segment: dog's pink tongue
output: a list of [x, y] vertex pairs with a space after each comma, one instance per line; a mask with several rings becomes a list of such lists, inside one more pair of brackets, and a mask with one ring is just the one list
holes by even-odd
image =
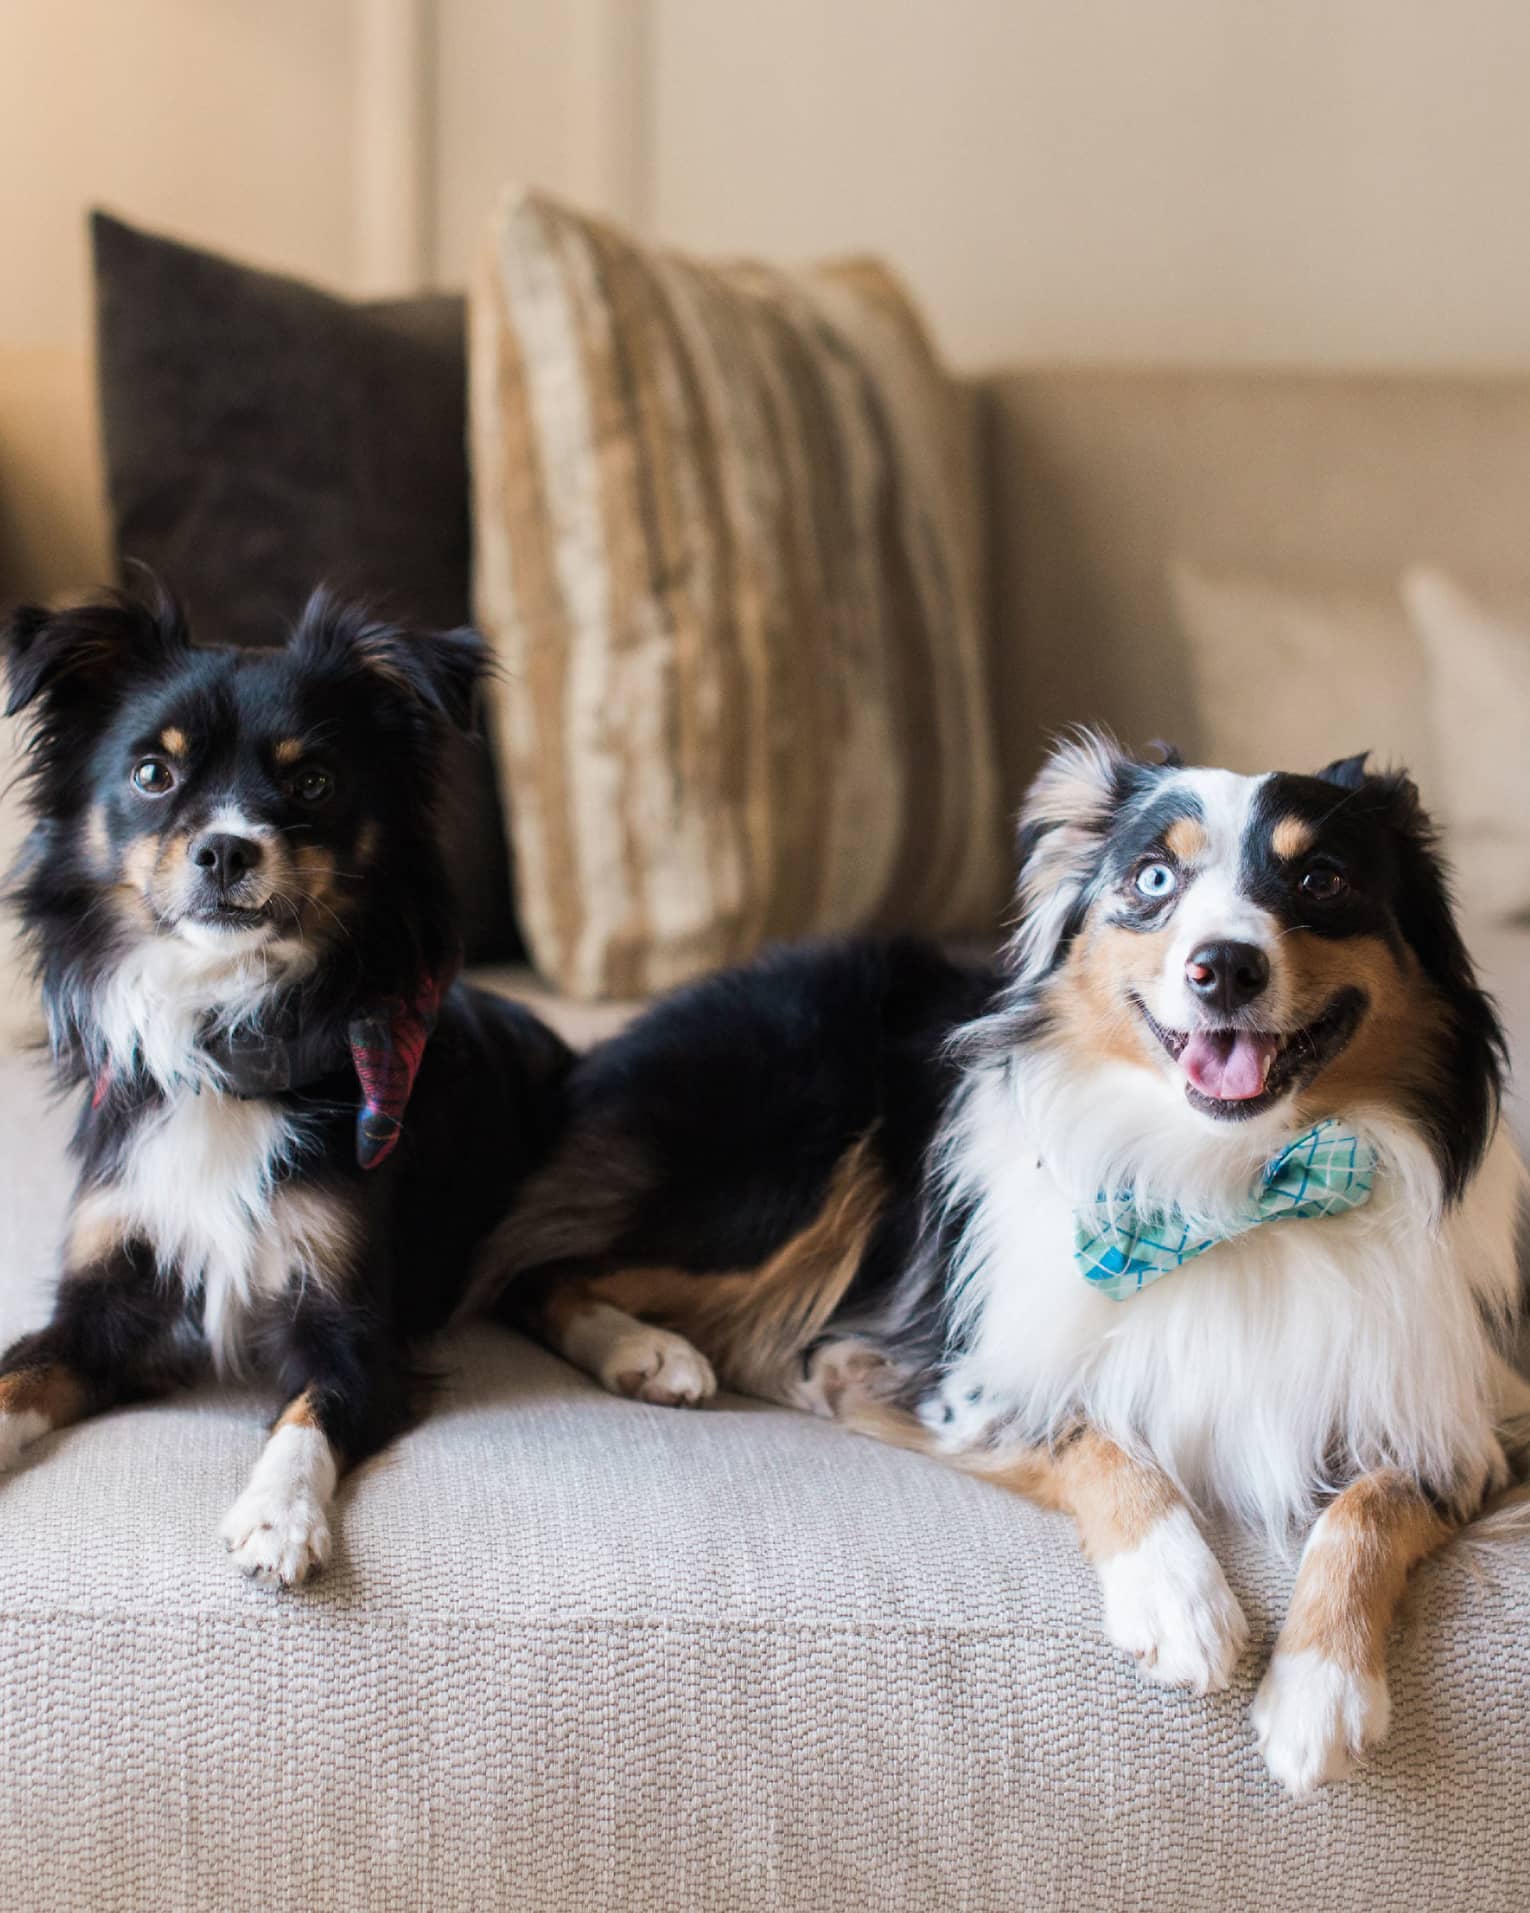
[[1204, 1095], [1224, 1102], [1253, 1099], [1263, 1092], [1269, 1067], [1277, 1047], [1276, 1037], [1245, 1031], [1198, 1031], [1191, 1034], [1178, 1060], [1193, 1086]]

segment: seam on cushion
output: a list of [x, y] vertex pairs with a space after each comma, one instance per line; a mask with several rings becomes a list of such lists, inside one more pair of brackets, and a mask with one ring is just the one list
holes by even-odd
[[52, 1621], [81, 1621], [118, 1628], [179, 1629], [189, 1624], [242, 1630], [303, 1629], [311, 1616], [344, 1617], [342, 1624], [440, 1631], [448, 1635], [468, 1632], [564, 1634], [578, 1632], [745, 1634], [790, 1638], [870, 1640], [929, 1639], [945, 1641], [1094, 1640], [1092, 1634], [1009, 1627], [986, 1628], [936, 1624], [887, 1625], [757, 1622], [743, 1620], [616, 1616], [583, 1616], [566, 1619], [499, 1619], [401, 1608], [338, 1609], [313, 1606], [309, 1610], [242, 1615], [195, 1610], [113, 1613], [90, 1608], [65, 1606], [33, 1610], [0, 1610], [0, 1628], [9, 1624], [34, 1626]]
[[[419, 1615], [404, 1609], [347, 1610], [343, 1626], [439, 1634], [447, 1639], [467, 1633], [496, 1635], [657, 1634], [696, 1638], [747, 1635], [788, 1640], [928, 1641], [948, 1644], [1023, 1642], [1030, 1645], [1083, 1646], [1116, 1663], [1122, 1658], [1101, 1631], [1036, 1629], [1026, 1627], [970, 1628], [925, 1624], [905, 1626], [817, 1623], [791, 1624], [707, 1619], [685, 1620], [625, 1616], [501, 1621], [433, 1612]], [[123, 1632], [163, 1633], [192, 1625], [241, 1633], [304, 1628], [306, 1621], [302, 1613], [233, 1615], [186, 1609], [165, 1613], [103, 1614], [95, 1609], [65, 1607], [30, 1611], [0, 1610], [0, 1627], [82, 1622]], [[1484, 1643], [1525, 1651], [1530, 1642], [1522, 1630], [1472, 1628], [1469, 1641], [1474, 1659]], [[1274, 1650], [1278, 1630], [1271, 1628], [1251, 1638], [1250, 1648], [1263, 1655]], [[330, 1614], [335, 1610], [313, 1609], [311, 1613]]]

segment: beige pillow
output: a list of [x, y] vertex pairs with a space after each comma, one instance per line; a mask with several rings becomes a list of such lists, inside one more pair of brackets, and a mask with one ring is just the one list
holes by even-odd
[[1530, 622], [1488, 610], [1439, 569], [1418, 566], [1404, 575], [1401, 594], [1426, 659], [1434, 720], [1440, 745], [1445, 798], [1451, 822], [1451, 853], [1463, 895], [1500, 918], [1530, 912], [1530, 803], [1526, 796], [1524, 769], [1530, 732]]
[[1393, 588], [1343, 588], [1222, 573], [1179, 559], [1170, 565], [1170, 586], [1189, 651], [1197, 754], [1206, 762], [1244, 772], [1316, 770], [1334, 759], [1369, 749], [1376, 763], [1408, 767], [1429, 802], [1439, 802], [1438, 755], [1430, 718], [1427, 665]]
[[497, 212], [472, 301], [470, 434], [474, 469], [477, 615], [503, 661], [496, 716], [524, 929], [539, 968], [577, 996], [644, 995], [751, 952], [767, 939], [880, 925], [944, 933], [991, 929], [1006, 883], [1002, 808], [985, 663], [974, 441], [966, 398], [940, 368], [906, 292], [883, 266], [867, 262], [793, 273], [753, 264], [710, 265], [642, 245], [539, 194], [515, 193]]

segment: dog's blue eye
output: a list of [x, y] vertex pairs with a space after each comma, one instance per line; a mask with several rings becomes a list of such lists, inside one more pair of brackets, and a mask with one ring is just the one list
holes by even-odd
[[162, 759], [150, 757], [139, 761], [133, 769], [131, 780], [136, 789], [143, 794], [151, 796], [165, 795], [174, 787], [176, 779], [172, 770]]
[[1143, 866], [1136, 875], [1135, 886], [1140, 893], [1151, 899], [1160, 900], [1172, 894], [1178, 888], [1178, 876], [1172, 866], [1162, 862], [1154, 862]]

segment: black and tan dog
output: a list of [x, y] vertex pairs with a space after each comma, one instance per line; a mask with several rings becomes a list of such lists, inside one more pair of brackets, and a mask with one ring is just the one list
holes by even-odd
[[79, 1096], [78, 1175], [53, 1319], [0, 1359], [0, 1470], [48, 1430], [176, 1383], [204, 1365], [269, 1372], [287, 1405], [222, 1533], [238, 1567], [261, 1580], [294, 1584], [323, 1564], [330, 1544], [327, 1509], [341, 1468], [373, 1453], [407, 1423], [415, 1394], [409, 1348], [457, 1304], [473, 1251], [552, 1138], [568, 1052], [531, 1014], [452, 982], [457, 940], [433, 822], [445, 729], [466, 723], [484, 652], [474, 633], [410, 634], [318, 595], [285, 647], [261, 653], [195, 648], [174, 604], [114, 598], [59, 613], [23, 608], [8, 627], [9, 709], [32, 718], [27, 782], [35, 821], [18, 878], [19, 908], [37, 959], [60, 1082]]

